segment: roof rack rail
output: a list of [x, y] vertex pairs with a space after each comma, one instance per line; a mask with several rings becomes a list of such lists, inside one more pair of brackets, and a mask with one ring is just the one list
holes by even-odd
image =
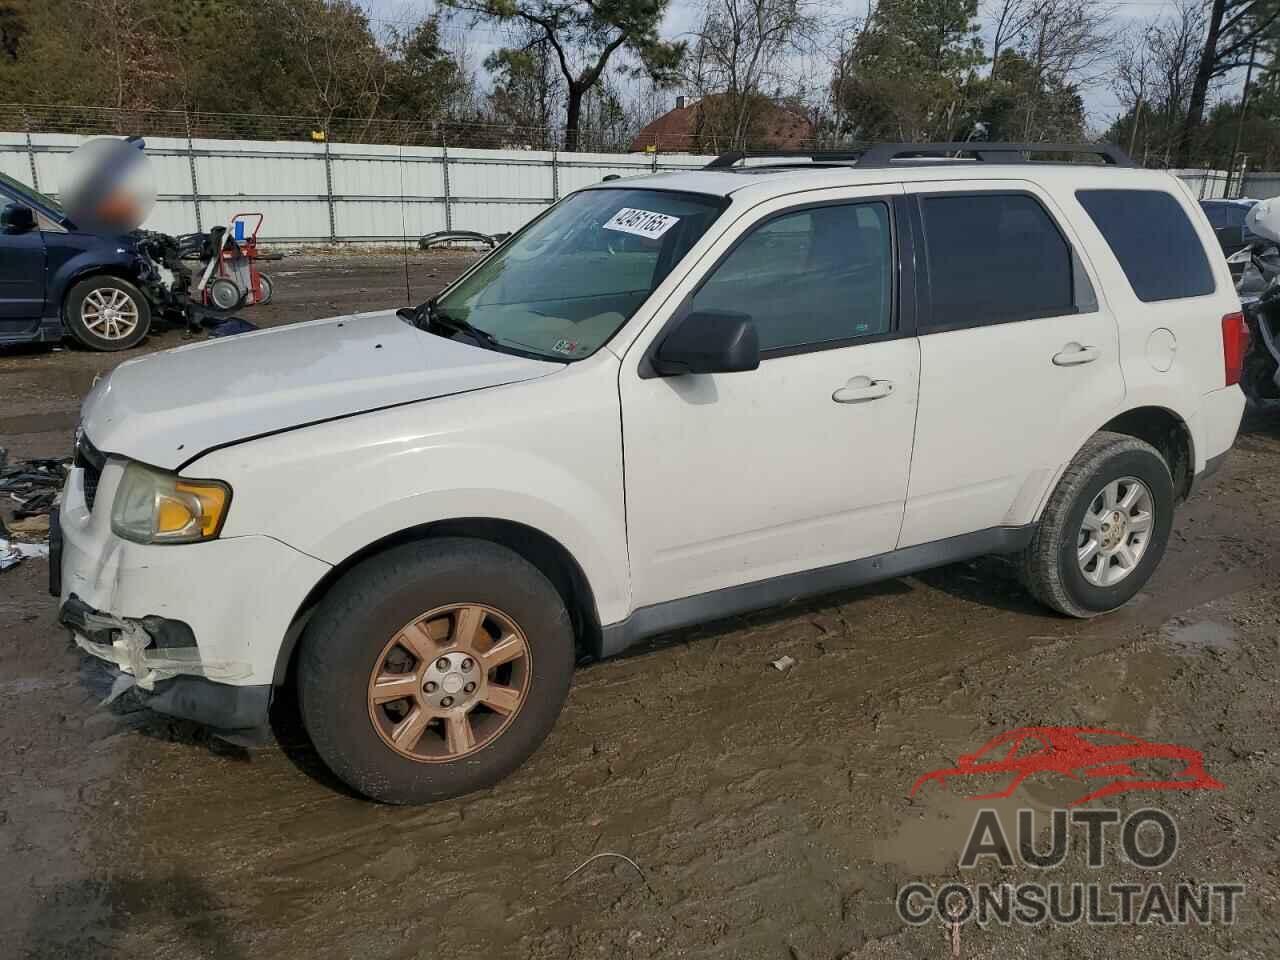
[[862, 152], [858, 162], [859, 167], [883, 167], [898, 159], [916, 159], [949, 154], [970, 154], [977, 162], [1000, 163], [1016, 163], [1027, 162], [1027, 154], [1065, 153], [1094, 155], [1100, 157], [1106, 164], [1124, 167], [1134, 167], [1133, 161], [1120, 147], [1109, 143], [1018, 143], [970, 142], [872, 144]]
[[968, 141], [963, 142], [911, 143], [882, 143], [862, 145], [842, 150], [820, 151], [731, 151], [718, 156], [706, 165], [704, 169], [729, 169], [748, 157], [809, 159], [815, 164], [830, 162], [855, 165], [861, 168], [888, 167], [893, 161], [957, 155], [953, 159], [992, 163], [1028, 163], [1028, 154], [1082, 154], [1100, 157], [1105, 164], [1121, 167], [1136, 166], [1128, 154], [1116, 145], [1108, 143], [1083, 144], [1079, 143], [1017, 143]]
[[747, 158], [765, 158], [808, 159], [816, 163], [829, 162], [851, 163], [858, 161], [866, 148], [864, 145], [840, 150], [821, 151], [799, 150], [731, 151], [719, 155], [707, 164], [703, 169], [727, 169]]

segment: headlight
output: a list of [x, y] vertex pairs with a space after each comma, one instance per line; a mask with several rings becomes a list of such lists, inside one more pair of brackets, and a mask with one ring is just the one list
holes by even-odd
[[117, 536], [139, 543], [188, 543], [211, 539], [217, 536], [225, 518], [231, 495], [230, 487], [218, 481], [185, 479], [138, 463], [129, 463], [126, 467], [112, 504], [112, 529]]

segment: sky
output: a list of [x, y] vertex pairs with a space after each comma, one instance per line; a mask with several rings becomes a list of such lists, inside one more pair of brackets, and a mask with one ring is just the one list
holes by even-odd
[[[366, 10], [376, 26], [391, 26], [415, 22], [434, 8], [433, 0], [357, 0]], [[468, 27], [469, 21], [455, 15], [445, 28], [450, 41], [465, 41], [474, 55], [477, 71], [486, 54], [503, 44], [503, 34], [496, 28], [482, 23], [473, 28]], [[1087, 119], [1091, 127], [1099, 131], [1105, 130], [1121, 111], [1120, 102], [1104, 80], [1083, 90]], [[1111, 0], [1117, 33], [1175, 8], [1175, 0]], [[663, 37], [676, 38], [692, 29], [696, 22], [698, 6], [696, 0], [672, 0], [662, 31]], [[868, 0], [832, 0], [836, 5], [832, 21], [865, 16]], [[825, 70], [813, 79], [816, 84], [826, 84]], [[672, 105], [678, 90], [671, 90]]]

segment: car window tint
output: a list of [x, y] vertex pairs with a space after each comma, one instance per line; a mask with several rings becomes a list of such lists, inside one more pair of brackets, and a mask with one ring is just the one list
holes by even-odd
[[922, 202], [932, 301], [930, 327], [943, 329], [1024, 320], [1077, 313], [1071, 249], [1043, 207], [1031, 196], [1009, 194], [927, 195]]
[[694, 296], [691, 309], [735, 312], [749, 315], [756, 325], [761, 351], [810, 345], [875, 335], [890, 330], [892, 303], [892, 241], [888, 206], [880, 201], [857, 204], [825, 206], [779, 216], [755, 228], [734, 248]]
[[1139, 300], [1149, 302], [1206, 295], [1214, 292], [1215, 285], [1210, 264], [1198, 235], [1180, 204], [1171, 194], [1156, 190], [1099, 189], [1076, 191], [1077, 198], [1106, 240]]

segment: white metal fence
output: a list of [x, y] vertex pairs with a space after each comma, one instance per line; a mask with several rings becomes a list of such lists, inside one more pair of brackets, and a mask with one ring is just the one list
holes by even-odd
[[[148, 137], [146, 151], [151, 161], [159, 202], [145, 226], [174, 234], [207, 229], [243, 211], [264, 214], [262, 238], [269, 241], [330, 243], [396, 241], [439, 230], [462, 229], [493, 233], [515, 230], [564, 194], [613, 174], [624, 176], [701, 167], [710, 157], [687, 154], [601, 154], [510, 149], [496, 150], [423, 146], [159, 137]], [[0, 171], [55, 197], [66, 157], [89, 137], [70, 133], [0, 133]], [[1191, 169], [1175, 171], [1201, 199], [1241, 194], [1240, 183], [1230, 183], [1224, 170]], [[1243, 195], [1268, 196], [1280, 192], [1276, 174], [1249, 174], [1244, 178]]]
[[[150, 158], [159, 202], [145, 226], [170, 233], [184, 233], [222, 223], [238, 212], [260, 212], [265, 216], [261, 238], [281, 242], [391, 241], [451, 228], [495, 233], [514, 230], [565, 193], [615, 174], [622, 176], [700, 167], [710, 158], [690, 155], [599, 154], [273, 141], [244, 141], [147, 137], [146, 153]], [[55, 197], [66, 156], [89, 137], [53, 133], [0, 133], [0, 171]]]

